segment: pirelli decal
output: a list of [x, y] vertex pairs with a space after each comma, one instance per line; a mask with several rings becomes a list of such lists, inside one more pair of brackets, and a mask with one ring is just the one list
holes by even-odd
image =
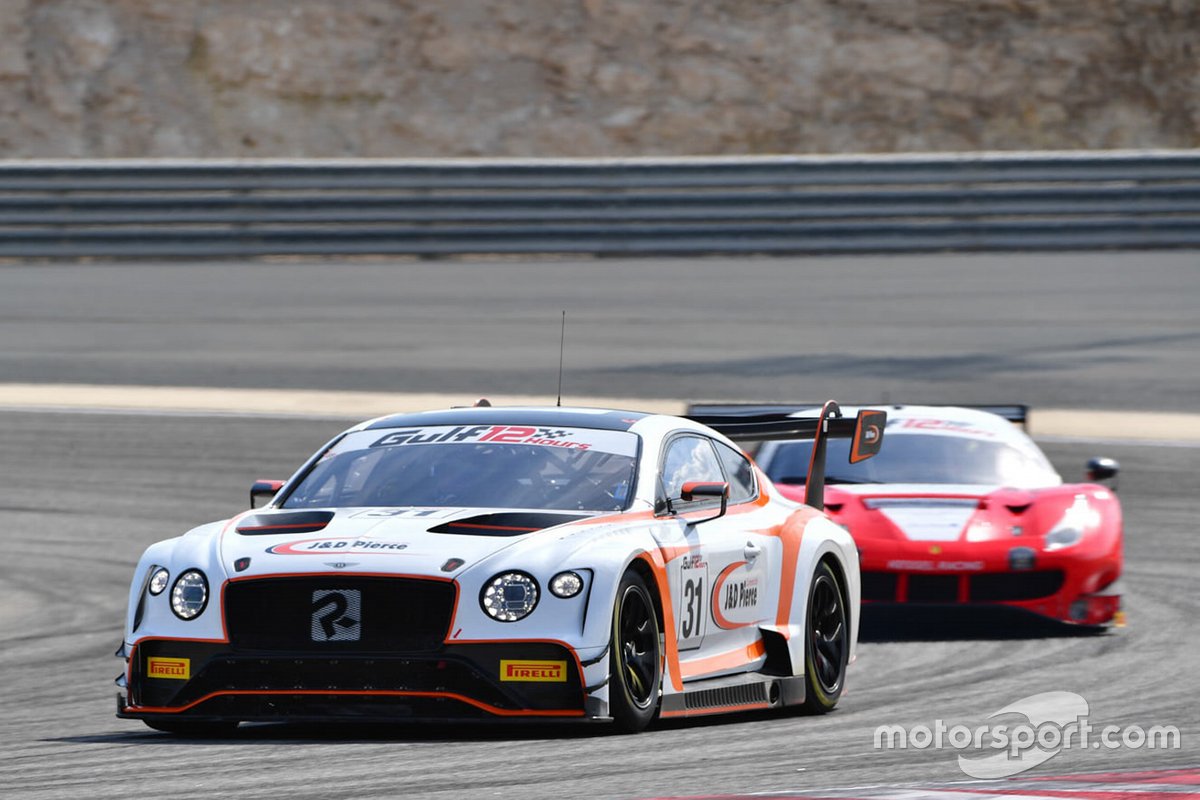
[[149, 678], [156, 678], [186, 680], [190, 679], [190, 659], [184, 658], [168, 658], [152, 657], [148, 659], [147, 674]]
[[525, 660], [500, 660], [500, 680], [518, 682], [566, 682], [567, 678], [566, 661], [542, 660], [533, 661]]

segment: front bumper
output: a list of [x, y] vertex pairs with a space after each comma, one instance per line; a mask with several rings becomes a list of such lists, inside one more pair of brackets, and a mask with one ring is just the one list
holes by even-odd
[[139, 641], [129, 652], [123, 690], [117, 696], [119, 718], [209, 721], [408, 720], [536, 719], [597, 717], [598, 708], [589, 708], [581, 678], [582, 668], [574, 652], [562, 643], [540, 641], [446, 644], [434, 651], [420, 653], [303, 651], [289, 652], [236, 650], [228, 643], [152, 638]]
[[862, 601], [865, 608], [874, 605], [911, 606], [973, 606], [1001, 605], [1022, 610], [1070, 624], [1094, 626], [1105, 625], [1120, 621], [1121, 597], [1116, 582], [1088, 591], [1098, 583], [1093, 572], [1068, 563], [1043, 563], [1031, 570], [1012, 570], [978, 560], [979, 569], [971, 571], [906, 569], [895, 569], [896, 560], [886, 563], [864, 564], [862, 570]]

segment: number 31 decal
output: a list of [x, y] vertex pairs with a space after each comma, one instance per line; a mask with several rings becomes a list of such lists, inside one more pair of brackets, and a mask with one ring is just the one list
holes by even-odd
[[703, 632], [703, 627], [705, 604], [704, 577], [702, 576], [689, 577], [684, 580], [682, 591], [680, 640], [686, 640], [701, 636]]

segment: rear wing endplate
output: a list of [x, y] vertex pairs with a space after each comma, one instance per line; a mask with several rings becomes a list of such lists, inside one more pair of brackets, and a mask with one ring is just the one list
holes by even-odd
[[[886, 410], [861, 409], [855, 418], [844, 418], [838, 404], [831, 400], [822, 405], [818, 417], [797, 417], [791, 415], [800, 410], [813, 410], [815, 406], [799, 406], [791, 410], [777, 411], [760, 406], [742, 406], [740, 411], [735, 406], [692, 406], [687, 418], [714, 429], [735, 441], [755, 441], [801, 439], [812, 439], [814, 443], [806, 482], [805, 503], [819, 510], [824, 508], [826, 442], [828, 438], [851, 438], [850, 463], [857, 463], [878, 453], [882, 445], [887, 416]], [[697, 413], [698, 408], [719, 408], [720, 411]]]

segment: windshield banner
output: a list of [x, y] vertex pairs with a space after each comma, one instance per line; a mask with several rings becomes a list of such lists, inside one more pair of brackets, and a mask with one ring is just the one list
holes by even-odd
[[955, 420], [927, 418], [906, 417], [897, 419], [893, 418], [888, 420], [886, 428], [888, 435], [923, 434], [943, 435], [990, 440], [997, 440], [1010, 437], [1000, 437], [997, 431], [979, 427], [973, 423]]
[[503, 445], [521, 445], [566, 450], [593, 451], [635, 458], [637, 451], [637, 436], [628, 432], [580, 428], [563, 428], [544, 426], [502, 425], [478, 425], [474, 426], [436, 426], [362, 431], [349, 435], [335, 445], [329, 456], [353, 450], [382, 447], [401, 447], [436, 444]]

